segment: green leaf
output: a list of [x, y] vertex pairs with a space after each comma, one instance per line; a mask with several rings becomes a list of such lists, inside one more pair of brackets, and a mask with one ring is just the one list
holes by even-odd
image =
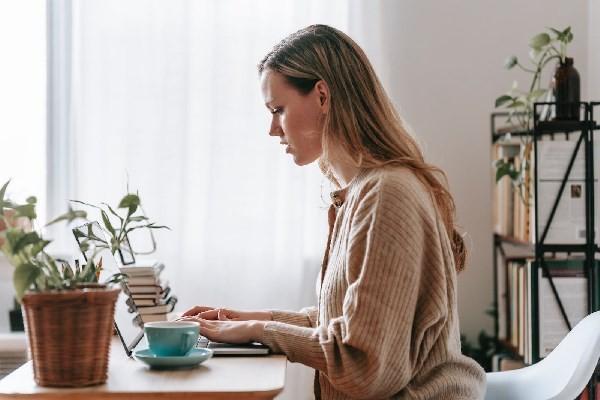
[[535, 61], [539, 56], [542, 52], [542, 50], [538, 48], [531, 48], [529, 52], [529, 56], [531, 60]]
[[111, 213], [112, 214], [118, 218], [121, 222], [121, 223], [123, 222], [123, 218], [117, 213], [116, 212], [109, 204], [105, 203], [100, 203], [107, 207]]
[[32, 247], [31, 252], [31, 256], [34, 257], [42, 251], [43, 251], [45, 247], [51, 243], [51, 241], [45, 240], [40, 240], [39, 242], [34, 244]]
[[95, 282], [96, 280], [96, 266], [92, 259], [90, 258], [85, 266], [82, 271], [81, 276], [81, 281], [84, 282]]
[[31, 196], [27, 198], [26, 201], [29, 204], [36, 204], [37, 202], [37, 198], [35, 196]]
[[20, 302], [26, 290], [29, 289], [36, 280], [40, 274], [40, 269], [36, 266], [27, 262], [26, 264], [21, 264], [16, 267], [13, 276], [13, 281], [17, 299], [18, 299]]
[[167, 226], [163, 225], [157, 225], [154, 223], [147, 225], [146, 227], [150, 229], [164, 229], [171, 230], [171, 228]]
[[526, 105], [527, 104], [522, 101], [517, 100], [513, 102], [506, 107], [510, 108], [514, 108], [525, 107]]
[[504, 64], [504, 68], [508, 69], [512, 69], [514, 66], [518, 64], [518, 59], [516, 56], [512, 55], [506, 59]]
[[532, 38], [529, 43], [530, 48], [540, 49], [545, 46], [549, 44], [551, 40], [550, 36], [546, 33], [540, 33]]
[[511, 177], [512, 179], [515, 174], [514, 164], [503, 159], [496, 161], [496, 182], [498, 182], [502, 177], [507, 176]]
[[68, 263], [63, 263], [62, 266], [62, 273], [63, 277], [65, 280], [69, 280], [73, 278], [74, 277], [74, 273], [71, 267]]
[[37, 233], [38, 232], [28, 232], [23, 235], [16, 243], [13, 248], [13, 253], [17, 253], [23, 250], [26, 246], [40, 243], [42, 240]]
[[551, 27], [547, 29], [551, 30], [557, 37], [557, 38], [562, 35], [562, 32], [554, 28], [551, 28]]
[[26, 217], [31, 220], [35, 219], [37, 217], [35, 209], [35, 204], [27, 204], [23, 205], [19, 205], [14, 208], [16, 212], [16, 216], [19, 217]]
[[106, 228], [111, 234], [113, 236], [115, 236], [116, 235], [114, 227], [113, 227], [107, 214], [104, 210], [101, 210], [101, 214], [103, 222]]
[[529, 99], [533, 101], [546, 94], [548, 90], [546, 89], [535, 89], [537, 90], [533, 90], [528, 96]]
[[101, 208], [95, 205], [78, 200], [68, 200], [71, 202], [75, 203], [80, 204], [94, 208], [100, 209], [98, 208]]
[[573, 33], [569, 32], [568, 32], [565, 37], [564, 40], [565, 43], [570, 43], [573, 39]]
[[3, 215], [4, 213], [4, 207], [8, 204], [6, 204], [4, 199], [6, 190], [10, 182], [10, 178], [0, 189], [0, 215]]
[[499, 96], [495, 101], [495, 106], [496, 108], [500, 107], [510, 101], [513, 100], [513, 97], [509, 95], [501, 95], [503, 96]]
[[115, 273], [104, 282], [103, 283], [107, 285], [109, 284], [113, 284], [117, 283], [126, 282], [128, 277], [126, 274], [120, 273]]
[[84, 240], [86, 241], [82, 241], [79, 246], [81, 251], [84, 253], [87, 253], [88, 249], [89, 251], [90, 244], [88, 240]]
[[134, 216], [136, 217], [131, 217], [129, 220], [132, 222], [139, 222], [143, 221], [148, 220], [148, 217], [144, 216]]
[[140, 199], [138, 195], [134, 194], [128, 194], [122, 198], [118, 206], [118, 208], [127, 208], [131, 209], [132, 207], [136, 209], [140, 204]]
[[78, 219], [87, 219], [87, 212], [83, 210], [73, 210], [71, 206], [69, 206], [69, 210], [65, 213], [59, 216], [53, 220], [47, 223], [46, 226], [48, 226], [64, 220], [68, 223], [70, 223]]
[[110, 242], [111, 240], [111, 254], [112, 252], [113, 256], [120, 247], [120, 243], [115, 237], [111, 237]]

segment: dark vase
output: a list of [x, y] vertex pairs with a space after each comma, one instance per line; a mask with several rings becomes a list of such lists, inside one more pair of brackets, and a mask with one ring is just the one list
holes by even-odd
[[573, 58], [565, 57], [564, 63], [562, 59], [557, 65], [553, 78], [553, 90], [556, 103], [556, 120], [580, 120], [579, 104], [580, 100], [580, 79], [579, 74], [573, 65]]

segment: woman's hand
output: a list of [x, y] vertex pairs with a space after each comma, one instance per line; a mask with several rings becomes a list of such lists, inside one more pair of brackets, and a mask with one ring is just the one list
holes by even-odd
[[195, 321], [200, 323], [200, 334], [212, 341], [218, 342], [239, 344], [260, 341], [263, 334], [265, 322], [256, 320], [246, 321], [218, 320], [208, 320], [200, 318], [196, 316], [188, 316], [178, 319], [182, 321]]
[[272, 314], [268, 311], [240, 311], [223, 308], [217, 308], [202, 306], [196, 306], [183, 313], [182, 317], [194, 316], [206, 320], [237, 321], [249, 321], [253, 320], [262, 321], [268, 321], [272, 320]]

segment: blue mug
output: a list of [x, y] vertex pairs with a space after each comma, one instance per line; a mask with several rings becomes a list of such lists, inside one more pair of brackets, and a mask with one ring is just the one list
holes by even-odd
[[157, 322], [151, 322], [144, 324], [144, 330], [150, 351], [157, 356], [183, 356], [187, 355], [197, 342], [199, 335], [199, 323], [191, 321], [161, 321]]

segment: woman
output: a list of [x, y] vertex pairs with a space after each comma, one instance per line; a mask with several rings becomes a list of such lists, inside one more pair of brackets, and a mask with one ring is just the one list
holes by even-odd
[[456, 273], [464, 267], [466, 254], [462, 238], [455, 229], [453, 200], [446, 186], [445, 174], [439, 169], [426, 163], [418, 146], [405, 129], [363, 51], [345, 34], [329, 26], [315, 25], [296, 32], [277, 45], [259, 64], [262, 93], [272, 117], [269, 135], [278, 137], [298, 166], [318, 161], [323, 172], [339, 189], [331, 194], [332, 204], [329, 210], [329, 236], [318, 284], [318, 306], [304, 309], [299, 312], [273, 311], [246, 312], [197, 306], [184, 313], [183, 319], [199, 320], [202, 334], [212, 340], [235, 343], [258, 341], [268, 345], [272, 350], [315, 369], [315, 396], [324, 399], [362, 398], [475, 399], [483, 397], [485, 374], [475, 362], [461, 354], [456, 297]]

